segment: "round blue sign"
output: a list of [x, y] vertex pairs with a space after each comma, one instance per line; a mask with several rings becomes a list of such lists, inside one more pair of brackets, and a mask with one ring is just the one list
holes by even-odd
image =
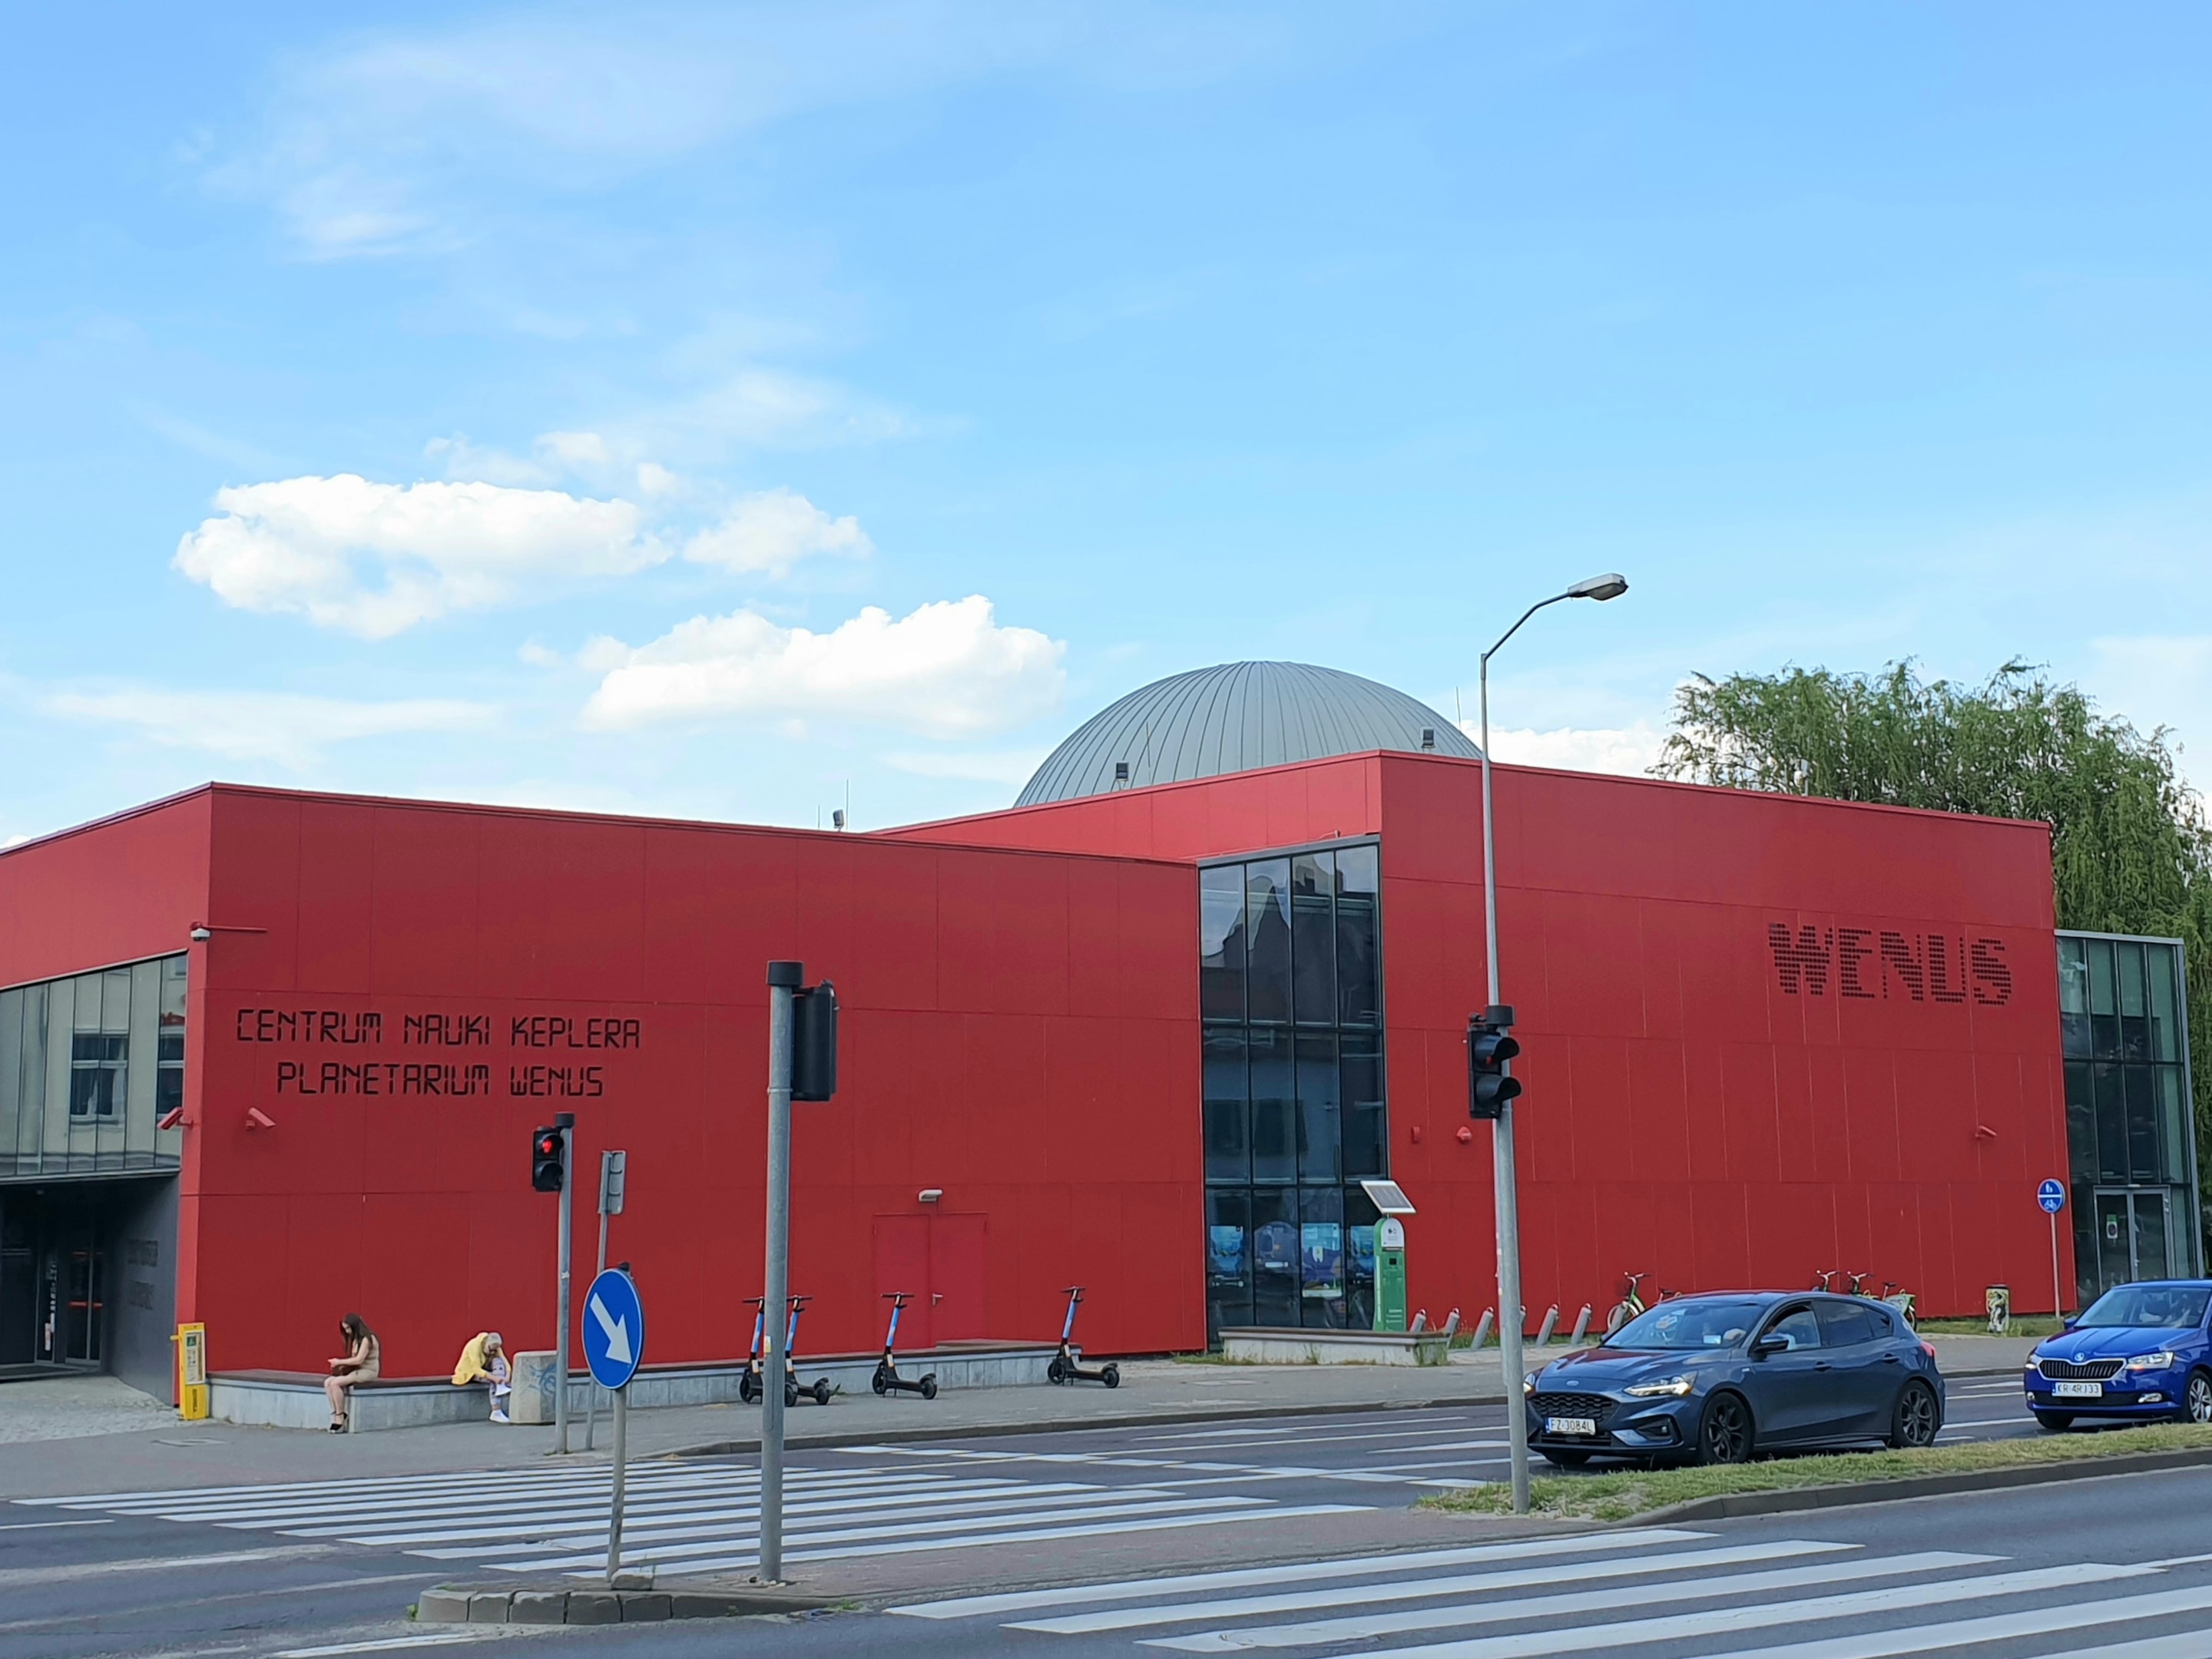
[[2063, 1208], [2065, 1201], [2065, 1189], [2057, 1179], [2046, 1179], [2040, 1183], [2037, 1192], [2037, 1200], [2041, 1209], [2047, 1213], [2055, 1215]]
[[641, 1298], [630, 1277], [618, 1269], [607, 1269], [597, 1275], [587, 1290], [582, 1328], [583, 1344], [589, 1371], [599, 1384], [611, 1390], [625, 1387], [641, 1363], [645, 1341], [645, 1327]]

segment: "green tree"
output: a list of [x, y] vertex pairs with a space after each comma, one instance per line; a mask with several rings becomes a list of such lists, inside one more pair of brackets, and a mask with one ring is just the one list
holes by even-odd
[[1706, 784], [2034, 820], [2051, 825], [2057, 921], [2060, 928], [2178, 937], [2185, 939], [2200, 1168], [2212, 1175], [2212, 835], [2202, 800], [2180, 777], [2163, 726], [2145, 734], [2124, 720], [2105, 714], [2075, 686], [2054, 686], [2028, 665], [2009, 662], [1977, 688], [1919, 679], [1908, 659], [1870, 675], [1791, 668], [1774, 676], [1698, 677], [1677, 690], [1673, 722], [1656, 775]]

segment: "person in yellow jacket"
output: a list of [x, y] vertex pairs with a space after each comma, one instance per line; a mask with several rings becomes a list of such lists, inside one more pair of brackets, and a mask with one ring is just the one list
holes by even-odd
[[482, 1380], [490, 1386], [490, 1421], [503, 1424], [510, 1422], [506, 1404], [511, 1395], [511, 1372], [501, 1334], [489, 1330], [472, 1337], [464, 1349], [456, 1365], [452, 1380], [454, 1386], [465, 1386]]

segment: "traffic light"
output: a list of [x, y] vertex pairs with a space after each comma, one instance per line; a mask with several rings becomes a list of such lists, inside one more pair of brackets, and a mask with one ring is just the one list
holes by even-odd
[[834, 1097], [837, 1083], [837, 1006], [833, 983], [826, 980], [815, 986], [794, 993], [792, 1098], [798, 1102], [827, 1102]]
[[1505, 1103], [1522, 1095], [1522, 1084], [1508, 1073], [1508, 1063], [1520, 1053], [1520, 1045], [1510, 1034], [1515, 1011], [1509, 1006], [1492, 1005], [1479, 1016], [1470, 1017], [1468, 1031], [1469, 1059], [1469, 1117], [1495, 1121], [1502, 1115]]
[[563, 1189], [566, 1131], [556, 1127], [540, 1127], [533, 1132], [532, 1156], [532, 1186], [539, 1192], [559, 1193]]

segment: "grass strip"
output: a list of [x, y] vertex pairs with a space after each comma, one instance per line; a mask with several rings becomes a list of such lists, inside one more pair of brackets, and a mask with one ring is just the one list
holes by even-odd
[[[1532, 1481], [1531, 1515], [1541, 1518], [1618, 1522], [1675, 1504], [1721, 1496], [1899, 1480], [1926, 1475], [2057, 1464], [2131, 1453], [2212, 1448], [2212, 1426], [2172, 1424], [2118, 1430], [1962, 1443], [1924, 1449], [1779, 1457], [1742, 1464], [1625, 1471], [1593, 1475], [1542, 1477]], [[1468, 1514], [1510, 1514], [1510, 1488], [1502, 1483], [1426, 1496], [1415, 1505], [1419, 1509]]]

